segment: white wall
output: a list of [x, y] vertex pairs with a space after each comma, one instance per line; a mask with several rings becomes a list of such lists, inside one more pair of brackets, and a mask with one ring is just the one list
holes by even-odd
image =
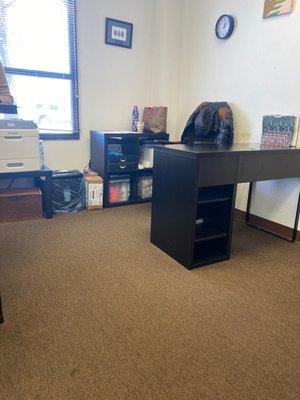
[[178, 96], [179, 92], [179, 79], [181, 63], [182, 31], [182, 14], [183, 4], [182, 0], [156, 0], [156, 19], [154, 27], [154, 34], [153, 38], [154, 46], [154, 51], [152, 57], [153, 72], [152, 95], [152, 103], [158, 105], [168, 105], [168, 134], [169, 132], [172, 140], [178, 138], [177, 123], [179, 100]]
[[[180, 11], [182, 7], [182, 0], [78, 0], [78, 59], [79, 81], [79, 103], [81, 135], [79, 141], [58, 141], [45, 143], [46, 162], [52, 169], [71, 168], [77, 168], [82, 169], [89, 161], [89, 131], [93, 129], [111, 129], [129, 130], [131, 123], [131, 113], [133, 104], [137, 104], [143, 107], [147, 105], [167, 105], [169, 109], [168, 120], [168, 131], [175, 134], [178, 109], [178, 80], [180, 63], [179, 58], [181, 34]], [[110, 17], [134, 23], [133, 46], [131, 50], [104, 45], [105, 17]]]
[[[81, 141], [46, 142], [46, 163], [53, 168], [83, 168], [89, 160], [89, 129], [129, 129], [132, 104], [149, 105], [167, 105], [169, 109], [168, 127], [173, 139], [179, 139], [187, 118], [196, 106], [204, 100], [208, 101], [227, 100], [232, 106], [235, 118], [236, 142], [260, 142], [262, 115], [270, 113], [283, 113], [300, 115], [300, 4], [292, 15], [263, 20], [262, 16], [264, 0], [88, 0], [78, 0], [78, 40], [79, 86]], [[286, 225], [292, 226], [297, 194], [300, 180], [284, 181], [259, 184], [253, 208], [254, 213]], [[107, 16], [135, 23], [133, 49], [129, 50], [104, 45], [104, 20]], [[215, 22], [222, 13], [234, 14], [237, 22], [236, 31], [228, 41], [219, 41], [214, 34]], [[240, 185], [236, 207], [245, 210], [248, 185]]]
[[[180, 101], [179, 108], [178, 132], [182, 131], [185, 122], [191, 112], [200, 102], [226, 100], [231, 104], [235, 118], [236, 142], [259, 142], [261, 137], [261, 121], [264, 114], [275, 113], [300, 115], [300, 4], [296, 6], [296, 10], [292, 15], [266, 19], [262, 19], [264, 0], [214, 0], [208, 1], [186, 0], [183, 15], [183, 37], [181, 79], [179, 97]], [[300, 183], [299, 178], [291, 181], [260, 183], [253, 209], [253, 213], [282, 224], [292, 226]], [[228, 41], [220, 41], [215, 37], [214, 30], [218, 17], [225, 13], [235, 15], [237, 24], [236, 31]], [[241, 185], [236, 207], [246, 210], [247, 185]]]
[[[45, 143], [46, 162], [52, 169], [71, 168], [77, 168], [81, 169], [89, 162], [89, 130], [94, 129], [130, 129], [131, 110], [134, 104], [146, 105], [151, 103], [153, 70], [152, 48], [153, 44], [153, 22], [155, 18], [155, 0], [78, 0], [78, 58], [79, 80], [79, 102], [81, 137], [79, 141], [58, 141]], [[110, 17], [134, 23], [133, 48], [130, 50], [104, 44], [105, 26], [105, 17]]]

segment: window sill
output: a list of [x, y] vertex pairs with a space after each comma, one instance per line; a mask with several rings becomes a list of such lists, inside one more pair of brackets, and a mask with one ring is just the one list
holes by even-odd
[[80, 135], [79, 132], [76, 132], [68, 134], [63, 134], [57, 133], [59, 134], [51, 133], [52, 134], [42, 133], [40, 135], [40, 139], [47, 141], [68, 140], [78, 140], [80, 139]]

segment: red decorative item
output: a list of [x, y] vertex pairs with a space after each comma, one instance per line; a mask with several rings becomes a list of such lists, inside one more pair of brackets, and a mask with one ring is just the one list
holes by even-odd
[[115, 203], [119, 201], [120, 196], [119, 189], [113, 186], [110, 186], [109, 191], [109, 202], [111, 203]]

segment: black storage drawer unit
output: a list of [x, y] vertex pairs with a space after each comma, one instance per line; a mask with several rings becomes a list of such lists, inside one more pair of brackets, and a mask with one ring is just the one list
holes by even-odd
[[119, 163], [109, 164], [108, 171], [113, 173], [117, 172], [134, 171], [138, 169], [138, 164], [136, 163], [127, 163], [123, 162], [125, 163]]
[[138, 161], [138, 157], [135, 153], [134, 155], [130, 154], [121, 154], [119, 155], [108, 155], [108, 161], [110, 164], [113, 163], [137, 163]]
[[[151, 197], [143, 197], [139, 196], [139, 183], [141, 180], [141, 174], [146, 173], [152, 175], [152, 168], [147, 168], [139, 169], [139, 162], [141, 158], [141, 148], [145, 143], [150, 144], [160, 143], [169, 139], [169, 135], [165, 133], [153, 134], [155, 133], [117, 132], [91, 131], [90, 136], [90, 144], [91, 156], [90, 165], [91, 169], [97, 172], [104, 180], [104, 199], [103, 203], [104, 207], [111, 207], [115, 206], [147, 202], [152, 201]], [[130, 178], [130, 196], [128, 201], [118, 202], [120, 201], [114, 201], [114, 197], [118, 198], [117, 194], [118, 184], [110, 185], [110, 182], [114, 179], [116, 174], [125, 177], [127, 174]], [[121, 186], [121, 192], [125, 195], [125, 190]], [[140, 163], [140, 168], [144, 166]]]

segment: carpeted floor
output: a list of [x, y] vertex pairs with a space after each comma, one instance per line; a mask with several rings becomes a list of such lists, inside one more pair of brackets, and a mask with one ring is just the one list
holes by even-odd
[[300, 395], [296, 380], [299, 357], [299, 298], [296, 288], [299, 271], [300, 247], [238, 223], [235, 228], [231, 261], [192, 271], [187, 270], [149, 243], [150, 212], [148, 205], [142, 205], [57, 217], [51, 221], [46, 220], [0, 225], [0, 285], [5, 315], [5, 324], [0, 326], [0, 400], [83, 400], [87, 399], [104, 400], [276, 400], [298, 399]]

